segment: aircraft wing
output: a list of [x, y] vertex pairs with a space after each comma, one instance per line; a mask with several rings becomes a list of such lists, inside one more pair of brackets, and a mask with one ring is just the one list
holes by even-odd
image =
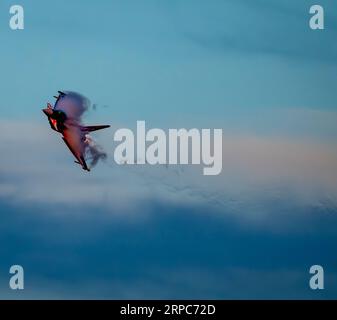
[[85, 161], [84, 156], [85, 148], [84, 137], [79, 127], [75, 126], [71, 126], [67, 125], [63, 132], [63, 139], [65, 143], [76, 159], [79, 164], [81, 165], [84, 170], [90, 171]]
[[103, 129], [108, 128], [111, 126], [109, 125], [97, 125], [93, 126], [83, 126], [81, 127], [81, 131], [86, 132], [91, 132]]

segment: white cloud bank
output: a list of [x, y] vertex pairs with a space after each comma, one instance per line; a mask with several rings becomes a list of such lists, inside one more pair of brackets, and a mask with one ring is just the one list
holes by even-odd
[[337, 147], [330, 142], [324, 145], [316, 142], [286, 138], [230, 135], [225, 133], [223, 144], [223, 171], [221, 175], [212, 177], [203, 176], [201, 168], [190, 166], [118, 166], [112, 161], [113, 145], [113, 130], [108, 130], [97, 135], [104, 143], [104, 147], [110, 156], [106, 163], [102, 163], [89, 173], [84, 172], [74, 163], [71, 155], [59, 136], [50, 132], [48, 125], [26, 122], [0, 121], [0, 141], [1, 155], [0, 178], [0, 197], [16, 203], [50, 204], [51, 211], [61, 204], [73, 207], [75, 212], [79, 212], [78, 207], [103, 205], [111, 208], [111, 212], [124, 214], [140, 208], [146, 213], [146, 204], [156, 201], [169, 204], [179, 204], [189, 206], [210, 206], [228, 213], [238, 213], [249, 218], [264, 217], [270, 213], [265, 203], [276, 201], [292, 202], [300, 206], [322, 206], [332, 209], [337, 208]]

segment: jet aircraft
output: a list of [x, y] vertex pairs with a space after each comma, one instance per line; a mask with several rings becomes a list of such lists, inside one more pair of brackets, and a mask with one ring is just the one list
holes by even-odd
[[75, 92], [66, 92], [58, 91], [58, 96], [53, 97], [57, 99], [53, 107], [49, 102], [46, 108], [42, 110], [47, 117], [50, 125], [52, 129], [62, 134], [62, 138], [65, 143], [76, 159], [75, 163], [80, 164], [85, 171], [91, 171], [85, 160], [85, 151], [89, 141], [87, 139], [86, 135], [94, 131], [109, 128], [110, 125], [83, 126], [80, 119], [82, 114], [85, 110], [82, 99], [84, 98]]

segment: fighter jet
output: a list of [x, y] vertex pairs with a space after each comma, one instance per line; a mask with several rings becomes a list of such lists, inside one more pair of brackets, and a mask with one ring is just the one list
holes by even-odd
[[82, 114], [86, 109], [83, 102], [84, 101], [82, 96], [73, 92], [66, 92], [58, 91], [58, 96], [53, 96], [57, 99], [53, 107], [49, 102], [46, 109], [42, 109], [43, 113], [47, 116], [50, 125], [52, 129], [62, 134], [62, 138], [76, 159], [75, 163], [80, 164], [85, 171], [90, 171], [85, 160], [85, 150], [88, 145], [87, 134], [93, 131], [109, 128], [109, 125], [83, 126], [80, 119]]

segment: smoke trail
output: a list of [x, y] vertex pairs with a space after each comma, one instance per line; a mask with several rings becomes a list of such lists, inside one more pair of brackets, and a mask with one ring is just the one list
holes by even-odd
[[91, 104], [91, 109], [94, 111], [98, 111], [98, 110], [103, 108], [105, 109], [109, 108], [109, 106], [105, 104], [104, 105], [96, 104], [98, 103], [95, 103]]
[[86, 135], [86, 141], [85, 141], [87, 149], [88, 158], [90, 161], [90, 166], [91, 168], [95, 167], [99, 160], [104, 160], [107, 158], [107, 154], [103, 149], [93, 138], [88, 135]]

